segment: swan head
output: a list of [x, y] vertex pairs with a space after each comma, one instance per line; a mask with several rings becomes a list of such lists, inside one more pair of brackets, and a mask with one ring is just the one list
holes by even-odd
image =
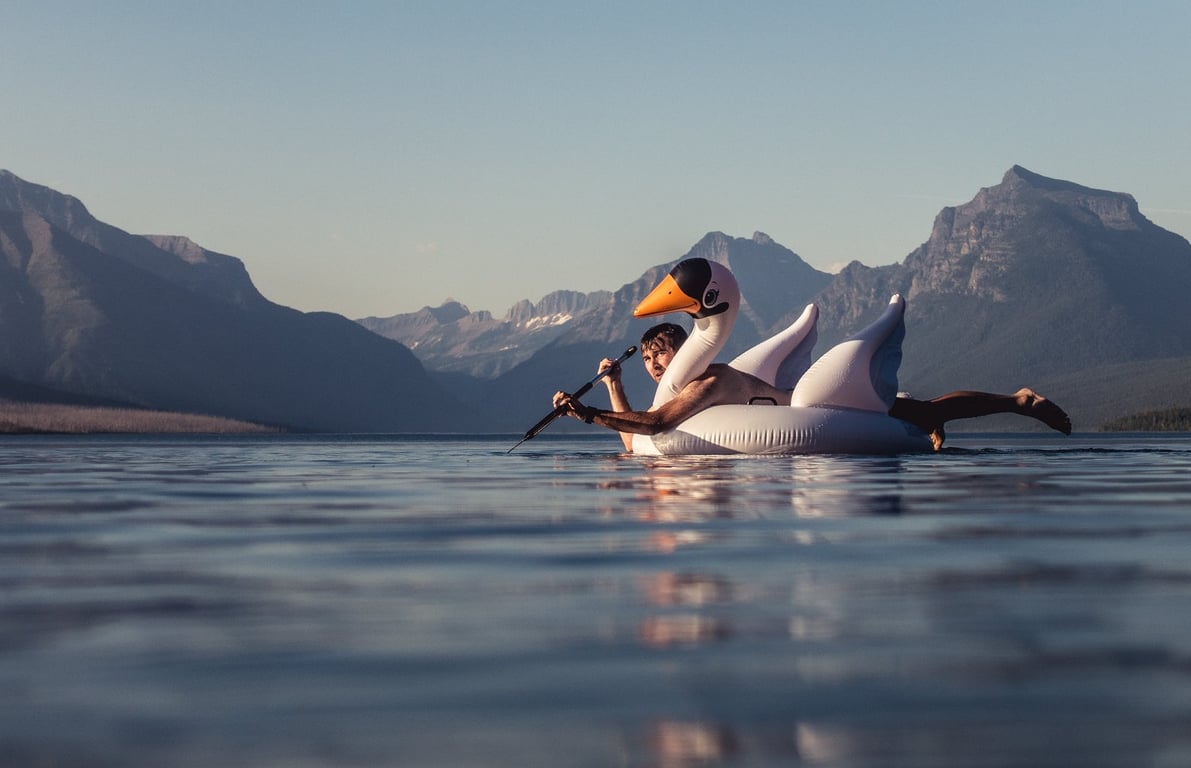
[[701, 258], [692, 258], [681, 261], [670, 272], [640, 303], [633, 312], [635, 318], [653, 317], [673, 312], [684, 312], [698, 319], [706, 318], [722, 314], [738, 306], [740, 299], [739, 287], [732, 273], [724, 265]]

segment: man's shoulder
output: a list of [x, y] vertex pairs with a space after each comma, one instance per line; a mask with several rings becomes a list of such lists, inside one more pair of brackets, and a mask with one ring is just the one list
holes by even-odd
[[692, 383], [696, 382], [711, 383], [716, 381], [737, 380], [747, 375], [725, 364], [717, 363], [709, 365], [705, 371], [699, 376], [692, 380]]

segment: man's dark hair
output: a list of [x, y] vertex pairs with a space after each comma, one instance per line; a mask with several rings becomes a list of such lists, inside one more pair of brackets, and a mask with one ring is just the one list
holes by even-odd
[[685, 341], [688, 335], [685, 329], [678, 325], [671, 323], [661, 323], [648, 329], [641, 338], [640, 345], [642, 349], [647, 349], [659, 339], [665, 339], [673, 350], [677, 351]]

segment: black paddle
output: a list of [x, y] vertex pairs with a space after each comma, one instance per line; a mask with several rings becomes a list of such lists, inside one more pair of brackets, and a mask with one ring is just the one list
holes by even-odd
[[[522, 439], [508, 451], [506, 455], [523, 443], [533, 438], [542, 431], [557, 418], [566, 412], [566, 405], [557, 407], [527, 431]], [[616, 360], [616, 364], [603, 371], [582, 386], [571, 395], [572, 399], [577, 399], [588, 392], [598, 382], [617, 366], [637, 352], [637, 346], [631, 346]]]

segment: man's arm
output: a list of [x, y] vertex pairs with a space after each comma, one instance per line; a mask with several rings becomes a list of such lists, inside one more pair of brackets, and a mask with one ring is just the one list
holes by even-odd
[[655, 410], [647, 411], [627, 411], [621, 412], [605, 411], [584, 405], [564, 393], [559, 393], [562, 397], [555, 396], [555, 405], [569, 404], [568, 414], [587, 422], [625, 433], [652, 435], [671, 429], [694, 414], [708, 407], [718, 404], [716, 378], [706, 375], [691, 382], [672, 399]]
[[[607, 388], [611, 407], [613, 412], [627, 412], [632, 410], [622, 383], [620, 365], [615, 361], [608, 358], [602, 360], [597, 373], [609, 370], [603, 381]], [[632, 434], [627, 432], [621, 432], [620, 436], [626, 451], [632, 452]]]

